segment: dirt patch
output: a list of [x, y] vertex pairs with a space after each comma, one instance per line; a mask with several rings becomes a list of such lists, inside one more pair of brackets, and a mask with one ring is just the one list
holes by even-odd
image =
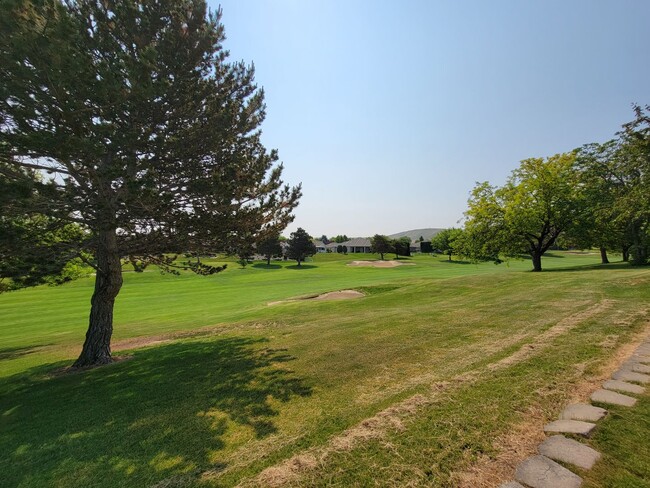
[[357, 267], [364, 267], [387, 268], [391, 268], [404, 265], [414, 265], [414, 263], [406, 262], [402, 262], [394, 260], [388, 261], [353, 261], [347, 264], [348, 266]]
[[354, 290], [340, 290], [338, 291], [330, 292], [319, 295], [315, 295], [303, 297], [294, 298], [280, 301], [269, 302], [268, 305], [270, 306], [278, 304], [285, 303], [309, 300], [320, 300], [324, 301], [331, 300], [337, 300], [350, 299], [361, 298], [365, 296], [364, 294], [358, 291]]
[[144, 337], [137, 337], [116, 341], [111, 345], [111, 349], [113, 352], [138, 348], [145, 347], [153, 345], [166, 343], [170, 342], [174, 339], [179, 338], [180, 334], [175, 335], [169, 334], [168, 335], [164, 335]]

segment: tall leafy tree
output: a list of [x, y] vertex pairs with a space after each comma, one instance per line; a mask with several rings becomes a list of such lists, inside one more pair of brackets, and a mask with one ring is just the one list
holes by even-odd
[[635, 119], [624, 125], [622, 130], [619, 134], [621, 141], [617, 169], [624, 188], [617, 202], [623, 218], [628, 222], [629, 235], [631, 239], [631, 246], [630, 250], [633, 264], [640, 265], [647, 264], [650, 259], [650, 105], [634, 107]]
[[522, 161], [520, 167], [514, 170], [503, 187], [494, 187], [486, 183], [478, 184], [473, 191], [466, 213], [466, 223], [467, 241], [473, 244], [464, 251], [474, 258], [499, 260], [499, 255], [514, 256], [528, 254], [532, 257], [533, 271], [542, 271], [542, 256], [556, 241], [560, 234], [572, 226], [579, 212], [584, 208], [581, 204], [582, 197], [578, 188], [575, 167], [575, 153], [565, 153], [546, 158], [533, 158]]
[[569, 234], [569, 239], [582, 247], [595, 246], [600, 248], [603, 262], [607, 261], [605, 248], [617, 248], [621, 250], [625, 261], [631, 253], [633, 264], [644, 264], [648, 262], [650, 242], [650, 118], [647, 113], [650, 108], [635, 106], [635, 120], [623, 126], [623, 130], [618, 133], [618, 138], [602, 144], [587, 144], [578, 151], [577, 166], [580, 178], [579, 183], [584, 195], [585, 211], [583, 217]]
[[[31, 210], [62, 223], [78, 223], [88, 235], [77, 251], [90, 253], [96, 276], [86, 340], [75, 367], [112, 362], [110, 344], [113, 327], [113, 305], [122, 285], [122, 258], [128, 258], [141, 268], [153, 262], [167, 270], [178, 264], [167, 254], [188, 251], [198, 254], [226, 247], [227, 243], [263, 229], [279, 231], [290, 222], [301, 190], [283, 185], [276, 151], [266, 151], [260, 140], [260, 125], [265, 117], [264, 92], [255, 86], [253, 66], [228, 62], [228, 53], [223, 49], [224, 29], [220, 21], [221, 12], [209, 13], [204, 0], [0, 0], [0, 143], [8, 168], [4, 175], [12, 181], [24, 180], [24, 167], [48, 173], [51, 177], [36, 185]], [[221, 269], [190, 260], [185, 265], [197, 273], [210, 274]]]
[[579, 149], [577, 154], [576, 165], [578, 172], [578, 182], [583, 194], [584, 211], [579, 213], [580, 217], [568, 231], [565, 240], [570, 245], [581, 248], [597, 247], [600, 251], [602, 264], [608, 263], [607, 249], [616, 249], [622, 251], [625, 260], [630, 244], [630, 225], [618, 203], [621, 195], [625, 188], [625, 183], [617, 169], [620, 152], [620, 140], [612, 140], [602, 144], [588, 144]]
[[298, 228], [295, 232], [291, 233], [290, 237], [287, 242], [288, 245], [287, 252], [288, 257], [297, 261], [299, 268], [302, 262], [308, 257], [316, 254], [317, 250], [312, 238], [304, 229]]
[[393, 251], [393, 242], [388, 236], [376, 234], [370, 239], [372, 252], [380, 254], [380, 259], [384, 261], [384, 254], [388, 253]]

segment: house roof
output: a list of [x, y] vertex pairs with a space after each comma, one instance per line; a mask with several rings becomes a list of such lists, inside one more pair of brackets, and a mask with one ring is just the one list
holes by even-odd
[[349, 247], [371, 247], [371, 243], [369, 238], [353, 238], [348, 241], [341, 244]]

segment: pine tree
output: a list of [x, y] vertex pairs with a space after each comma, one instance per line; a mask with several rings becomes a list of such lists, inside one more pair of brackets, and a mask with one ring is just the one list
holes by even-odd
[[300, 267], [302, 262], [308, 257], [316, 254], [317, 250], [312, 240], [312, 238], [303, 228], [298, 228], [295, 232], [291, 233], [289, 240], [287, 241], [288, 245], [287, 255], [291, 259], [295, 259]]
[[[122, 285], [122, 259], [129, 259], [140, 268], [152, 263], [170, 271], [179, 264], [168, 253], [210, 253], [245, 235], [282, 230], [290, 221], [301, 191], [283, 184], [276, 151], [266, 151], [260, 140], [260, 125], [265, 117], [264, 93], [255, 86], [253, 66], [227, 62], [228, 53], [223, 49], [224, 27], [220, 22], [221, 12], [209, 13], [204, 0], [79, 0], [71, 3], [58, 0], [0, 0], [0, 144], [8, 167], [7, 178], [21, 181], [24, 167], [47, 172], [54, 177], [36, 184], [33, 206], [23, 211], [40, 213], [63, 224], [77, 223], [88, 235], [77, 251], [90, 253], [96, 277], [86, 341], [75, 366], [80, 367], [111, 362], [110, 342], [113, 326], [113, 305]], [[183, 265], [202, 275], [217, 272], [222, 269], [189, 260]]]

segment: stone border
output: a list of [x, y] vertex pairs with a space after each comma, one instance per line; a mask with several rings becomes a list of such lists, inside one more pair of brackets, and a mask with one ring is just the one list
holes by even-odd
[[[602, 408], [587, 404], [572, 404], [565, 408], [557, 421], [551, 422], [544, 427], [545, 432], [553, 435], [540, 444], [538, 448], [539, 454], [526, 459], [517, 466], [513, 480], [503, 484], [499, 488], [579, 488], [583, 480], [576, 474], [556, 462], [558, 461], [590, 470], [601, 456], [597, 451], [575, 440], [562, 436], [563, 433], [585, 437], [589, 437], [597, 426], [596, 422], [606, 415], [607, 411]], [[611, 380], [604, 381], [603, 388], [592, 393], [591, 401], [597, 403], [633, 407], [638, 400], [628, 394], [641, 394], [645, 392], [645, 387], [632, 383], [646, 384], [650, 383], [650, 345], [650, 338], [646, 338], [612, 376]]]

